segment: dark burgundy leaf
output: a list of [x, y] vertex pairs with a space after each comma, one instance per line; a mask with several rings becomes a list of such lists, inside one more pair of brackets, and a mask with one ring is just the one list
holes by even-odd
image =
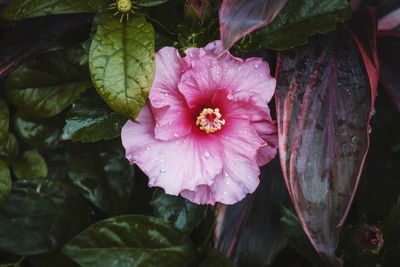
[[286, 4], [287, 0], [254, 0], [250, 1], [246, 0], [224, 0], [222, 4], [219, 16], [221, 37], [222, 42], [225, 49], [229, 49], [236, 41], [255, 30], [267, 25], [268, 24], [273, 21], [285, 4]]
[[398, 111], [400, 112], [400, 77], [399, 73], [400, 67], [400, 32], [388, 31], [383, 32], [379, 32], [378, 45], [378, 49], [380, 65], [380, 80], [386, 90], [390, 96]]
[[[369, 123], [376, 94], [377, 76], [375, 42], [370, 40], [365, 47], [362, 42], [375, 35], [370, 26], [368, 35], [365, 31], [356, 34], [350, 31], [351, 23], [348, 28], [340, 27], [335, 31], [325, 36], [317, 36], [311, 39], [309, 44], [280, 54], [277, 75], [277, 89], [276, 94], [279, 140], [279, 148], [282, 168], [288, 190], [301, 223], [312, 244], [325, 262], [332, 266], [341, 266], [341, 262], [335, 255], [339, 232], [346, 217], [356, 190], [369, 145]], [[354, 24], [364, 23], [365, 16], [354, 16]], [[371, 27], [375, 24], [368, 22]]]
[[31, 59], [38, 55], [57, 39], [62, 34], [67, 30], [73, 27], [81, 24], [91, 22], [92, 16], [85, 14], [75, 14], [73, 15], [64, 15], [35, 18], [21, 21], [16, 24], [12, 32], [5, 36], [3, 38], [0, 42], [0, 77], [6, 75], [26, 61]]
[[281, 206], [287, 198], [287, 192], [284, 185], [282, 174], [278, 159], [276, 159], [261, 169], [262, 172], [260, 185], [255, 194], [250, 195], [240, 202], [232, 206], [224, 206], [219, 214], [217, 230], [217, 248], [224, 254], [232, 259], [236, 266], [245, 266], [262, 267], [272, 262], [274, 256], [285, 246], [286, 242], [280, 220], [280, 216]]

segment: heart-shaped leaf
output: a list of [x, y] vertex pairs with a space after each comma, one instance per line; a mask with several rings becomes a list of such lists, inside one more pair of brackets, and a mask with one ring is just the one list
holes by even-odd
[[229, 49], [234, 43], [246, 35], [272, 22], [284, 6], [288, 0], [254, 0], [250, 1], [246, 0], [223, 0], [219, 15], [221, 38], [222, 42], [225, 49]]
[[120, 22], [117, 18], [109, 16], [102, 17], [90, 49], [89, 60], [89, 66], [93, 81], [98, 93], [113, 110], [126, 118], [135, 119], [135, 118], [145, 103], [150, 90], [155, 70], [154, 61], [154, 31], [151, 25], [143, 17], [139, 16]]
[[0, 210], [0, 250], [19, 255], [31, 255], [45, 253], [58, 248], [90, 223], [90, 210], [85, 201], [71, 188], [65, 184], [59, 182], [42, 180], [22, 181], [14, 181], [11, 195]]
[[100, 222], [93, 225], [81, 233], [69, 242], [63, 249], [64, 253], [83, 267], [95, 266], [100, 267], [120, 266], [141, 267], [180, 266], [190, 266], [196, 255], [195, 249], [182, 235], [182, 233], [172, 227], [161, 219], [136, 215], [111, 218]]
[[165, 194], [162, 190], [155, 191], [152, 199], [151, 204], [154, 208], [156, 216], [162, 218], [166, 221], [174, 225], [177, 229], [181, 230], [186, 234], [190, 234], [193, 229], [198, 226], [205, 217], [206, 213], [206, 206], [197, 205], [179, 196], [174, 196]]
[[10, 194], [12, 185], [11, 177], [9, 169], [7, 165], [4, 161], [0, 160], [0, 207], [2, 206], [5, 201], [6, 201]]
[[335, 29], [337, 23], [350, 18], [351, 12], [348, 5], [347, 0], [289, 0], [276, 19], [272, 23], [256, 32], [252, 38], [255, 42], [261, 42], [262, 47], [281, 50], [287, 49], [307, 43], [308, 37], [316, 33], [326, 33]]
[[99, 144], [72, 144], [66, 147], [66, 158], [69, 169], [69, 176], [73, 182], [80, 190], [84, 196], [105, 213], [111, 215], [121, 214], [125, 213], [130, 205], [134, 183], [133, 169], [125, 159], [124, 152], [119, 142], [111, 142], [105, 143], [103, 142]]
[[17, 179], [42, 179], [47, 177], [48, 172], [47, 165], [45, 161], [41, 155], [35, 151], [27, 151], [22, 153], [21, 157], [12, 164], [12, 170]]
[[7, 140], [7, 142], [3, 150], [0, 150], [0, 159], [3, 160], [9, 164], [15, 160], [18, 156], [19, 152], [19, 145], [15, 137], [12, 133], [8, 133]]
[[[335, 255], [339, 232], [346, 217], [356, 190], [369, 145], [369, 124], [377, 88], [377, 72], [375, 60], [367, 57], [376, 54], [375, 46], [363, 47], [355, 34], [349, 30], [341, 28], [326, 36], [316, 36], [308, 45], [279, 54], [278, 83], [276, 92], [280, 159], [287, 187], [302, 226], [313, 245], [324, 260], [333, 266], [341, 266], [340, 262]], [[370, 36], [374, 37], [371, 20], [356, 23], [369, 26]], [[374, 38], [369, 42], [374, 44]]]
[[6, 94], [12, 103], [25, 113], [35, 117], [49, 117], [57, 115], [73, 102], [84, 91], [91, 86], [85, 67], [79, 66], [75, 63], [76, 58], [72, 57], [77, 53], [74, 49], [62, 49], [49, 52], [43, 55], [33, 62], [18, 69], [9, 75], [5, 84]]
[[74, 0], [70, 1], [66, 0], [34, 0], [36, 1], [28, 0], [13, 0], [2, 13], [2, 17], [9, 20], [19, 20], [34, 17], [61, 14], [79, 13], [86, 12], [99, 12], [103, 11], [107, 9], [107, 1], [103, 0]]
[[20, 137], [26, 142], [35, 147], [43, 149], [52, 149], [60, 147], [61, 143], [60, 138], [62, 133], [63, 121], [59, 118], [54, 118], [43, 120], [37, 120], [29, 118], [20, 112], [17, 112], [14, 119], [14, 125], [17, 132]]
[[9, 110], [6, 102], [2, 99], [0, 99], [0, 151], [3, 150], [7, 143], [8, 136], [9, 122]]
[[121, 129], [126, 120], [111, 110], [109, 108], [100, 97], [96, 95], [88, 94], [89, 95], [82, 96], [77, 101], [73, 103], [72, 107], [66, 118], [66, 124], [64, 128], [62, 137], [64, 140], [68, 140], [84, 142], [96, 142], [102, 140], [108, 140], [116, 137], [120, 135]]

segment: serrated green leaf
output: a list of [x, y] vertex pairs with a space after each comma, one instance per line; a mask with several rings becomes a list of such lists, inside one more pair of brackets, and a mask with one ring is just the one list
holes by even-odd
[[308, 37], [316, 33], [326, 33], [335, 29], [338, 22], [343, 22], [351, 17], [351, 11], [346, 0], [289, 0], [276, 19], [272, 23], [253, 34], [251, 42], [261, 42], [262, 47], [280, 50], [284, 50], [307, 43]]
[[78, 235], [65, 246], [63, 250], [64, 253], [83, 267], [90, 267], [94, 266], [99, 267], [121, 266], [140, 267], [149, 267], [172, 266], [183, 267], [190, 266], [196, 255], [194, 247], [183, 237], [181, 233], [160, 219], [137, 215], [131, 215], [112, 218], [100, 222], [93, 225]]
[[21, 156], [21, 157], [12, 164], [12, 170], [17, 179], [42, 179], [47, 177], [48, 172], [47, 165], [45, 161], [41, 155], [35, 151], [25, 151]]
[[3, 160], [9, 164], [17, 158], [19, 153], [19, 145], [15, 137], [12, 133], [8, 133], [7, 142], [3, 150], [0, 151], [0, 159]]
[[171, 0], [137, 0], [136, 3], [140, 6], [146, 7], [150, 7], [160, 5], [170, 1]]
[[51, 117], [57, 115], [78, 98], [81, 93], [91, 86], [86, 68], [77, 64], [77, 59], [73, 57], [76, 53], [75, 49], [63, 49], [49, 52], [43, 55], [31, 63], [18, 69], [9, 75], [5, 83], [6, 93], [11, 102], [26, 114], [28, 114], [32, 117]]
[[84, 142], [96, 142], [102, 140], [108, 140], [116, 137], [120, 135], [121, 129], [126, 120], [110, 109], [98, 95], [84, 95], [73, 104], [71, 109], [66, 118], [66, 124], [64, 128], [62, 137], [64, 140], [68, 140]]
[[213, 266], [217, 267], [232, 267], [234, 266], [230, 260], [218, 251], [214, 249], [211, 249], [208, 253], [206, 257], [200, 262], [199, 267], [209, 267]]
[[9, 110], [6, 102], [2, 99], [0, 99], [0, 152], [6, 146], [7, 142], [9, 125]]
[[64, 244], [91, 222], [90, 215], [91, 211], [89, 207], [82, 197], [74, 190], [65, 184], [60, 182], [45, 180], [31, 180], [27, 181], [20, 180], [13, 183], [13, 187], [9, 198], [0, 210], [0, 250], [18, 255], [33, 255], [45, 253], [56, 249]]
[[151, 25], [143, 17], [139, 16], [121, 22], [115, 17], [108, 16], [102, 17], [90, 49], [89, 60], [89, 66], [93, 82], [99, 94], [114, 111], [127, 118], [135, 119], [140, 110], [145, 103], [150, 90], [155, 71], [154, 54], [154, 31]]
[[65, 14], [87, 12], [99, 12], [103, 11], [107, 9], [107, 1], [103, 0], [13, 0], [6, 8], [2, 14], [2, 18], [10, 20], [19, 20], [32, 17], [45, 16], [50, 15], [61, 14]]
[[104, 142], [97, 144], [72, 144], [66, 147], [66, 159], [69, 170], [69, 176], [73, 183], [79, 188], [81, 193], [90, 201], [101, 210], [110, 215], [116, 215], [125, 213], [130, 205], [134, 184], [133, 169], [125, 158], [122, 146], [117, 142]]
[[5, 201], [6, 201], [10, 194], [12, 185], [11, 177], [9, 169], [7, 165], [4, 161], [0, 160], [0, 207], [2, 206]]
[[154, 192], [153, 197], [151, 201], [151, 205], [153, 206], [156, 216], [162, 218], [166, 221], [174, 225], [178, 229], [182, 231], [186, 234], [190, 234], [193, 229], [198, 226], [205, 217], [206, 213], [206, 206], [202, 205], [197, 205], [181, 197], [174, 196], [165, 194], [162, 190], [158, 190]]
[[62, 133], [63, 121], [59, 121], [55, 118], [50, 119], [46, 120], [40, 120], [30, 119], [20, 112], [17, 113], [14, 119], [14, 125], [16, 130], [19, 135], [24, 141], [37, 148], [46, 149], [52, 149], [60, 147], [61, 143], [60, 139]]

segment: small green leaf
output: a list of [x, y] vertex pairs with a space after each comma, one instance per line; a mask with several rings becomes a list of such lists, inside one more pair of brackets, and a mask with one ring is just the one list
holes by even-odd
[[8, 107], [6, 103], [3, 99], [0, 99], [0, 152], [6, 146], [8, 137], [9, 121], [9, 112]]
[[12, 185], [11, 177], [9, 169], [7, 165], [4, 161], [0, 160], [0, 207], [2, 206], [5, 201], [6, 201], [10, 194]]
[[19, 151], [19, 145], [15, 137], [12, 133], [8, 133], [8, 136], [6, 145], [2, 151], [0, 151], [0, 159], [5, 161], [10, 164], [13, 161], [18, 157]]
[[165, 194], [162, 190], [158, 190], [154, 192], [153, 197], [150, 204], [154, 207], [155, 215], [162, 218], [166, 221], [174, 225], [178, 229], [182, 231], [186, 234], [190, 234], [193, 229], [198, 226], [205, 217], [206, 213], [206, 206], [197, 205], [181, 197], [174, 196]]
[[111, 110], [109, 108], [99, 96], [95, 95], [84, 95], [73, 104], [71, 109], [66, 118], [66, 124], [64, 128], [62, 137], [64, 140], [68, 140], [86, 142], [96, 142], [102, 140], [108, 140], [116, 137], [120, 135], [121, 129], [126, 120]]
[[137, 0], [136, 3], [140, 6], [146, 7], [150, 7], [160, 5], [170, 1], [171, 0]]
[[96, 206], [107, 214], [112, 215], [122, 214], [126, 212], [130, 205], [134, 184], [133, 169], [125, 158], [123, 149], [119, 142], [104, 142], [96, 144], [72, 144], [66, 147], [66, 159], [69, 170], [69, 176], [72, 181], [80, 190], [83, 195]]
[[32, 117], [51, 117], [57, 115], [78, 98], [81, 93], [91, 86], [86, 68], [75, 63], [78, 60], [72, 57], [77, 54], [75, 49], [62, 49], [49, 52], [43, 55], [33, 62], [18, 69], [9, 75], [5, 83], [6, 93], [11, 102], [26, 114], [28, 114]]
[[122, 266], [141, 267], [180, 266], [184, 267], [190, 266], [196, 255], [194, 247], [183, 237], [181, 233], [160, 219], [136, 215], [131, 215], [112, 218], [100, 222], [93, 225], [78, 235], [64, 247], [63, 252], [83, 267], [90, 267], [94, 266], [99, 267]]
[[256, 42], [261, 42], [262, 46], [266, 48], [270, 48], [280, 50], [284, 50], [307, 43], [308, 37], [316, 33], [326, 33], [335, 29], [338, 22], [343, 22], [351, 17], [351, 11], [346, 0], [289, 0], [276, 19], [272, 23], [256, 32], [254, 34], [251, 39]]
[[199, 267], [209, 267], [213, 266], [217, 267], [233, 267], [233, 266], [232, 262], [218, 251], [214, 249], [211, 249], [208, 253], [206, 257], [200, 262]]
[[20, 112], [17, 112], [14, 121], [15, 128], [20, 137], [26, 142], [33, 146], [37, 148], [46, 149], [52, 149], [60, 147], [61, 143], [60, 139], [62, 132], [63, 122], [59, 121], [55, 118], [44, 120], [40, 120], [30, 119]]
[[50, 15], [61, 14], [65, 14], [87, 12], [99, 12], [103, 11], [107, 9], [107, 1], [103, 0], [13, 0], [2, 13], [2, 18], [10, 20], [19, 20], [32, 17], [45, 16]]
[[145, 103], [150, 90], [155, 71], [154, 54], [155, 38], [152, 26], [143, 17], [139, 16], [126, 20], [121, 23], [117, 18], [110, 16], [102, 17], [90, 49], [89, 60], [89, 66], [93, 82], [99, 94], [114, 111], [127, 118], [135, 119], [140, 110]]
[[64, 244], [91, 222], [90, 215], [91, 211], [89, 207], [82, 197], [74, 190], [65, 184], [60, 182], [45, 180], [20, 180], [13, 183], [13, 187], [9, 198], [0, 210], [0, 250], [17, 255], [33, 255], [45, 253], [55, 250]]
[[35, 151], [27, 151], [22, 154], [20, 159], [16, 160], [12, 165], [12, 170], [17, 179], [42, 179], [47, 177], [48, 172], [47, 165], [45, 161], [41, 155]]

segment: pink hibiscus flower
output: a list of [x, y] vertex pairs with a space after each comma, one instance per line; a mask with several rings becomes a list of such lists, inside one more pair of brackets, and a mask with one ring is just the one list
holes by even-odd
[[233, 204], [244, 198], [246, 194], [254, 192], [259, 183], [259, 166], [263, 165], [275, 157], [277, 148], [276, 124], [271, 118], [267, 104], [273, 96], [276, 82], [270, 75], [268, 63], [260, 58], [251, 58], [244, 60], [234, 57], [228, 52], [221, 55], [222, 46], [220, 41], [216, 41], [203, 48], [191, 48], [186, 50], [187, 57], [181, 58], [176, 49], [169, 47], [162, 48], [156, 55], [156, 73], [148, 102], [137, 117], [137, 122], [128, 121], [122, 129], [122, 142], [126, 150], [126, 156], [131, 164], [137, 164], [149, 178], [149, 187], [162, 187], [167, 194], [180, 195], [198, 204], [212, 204], [216, 203]]

